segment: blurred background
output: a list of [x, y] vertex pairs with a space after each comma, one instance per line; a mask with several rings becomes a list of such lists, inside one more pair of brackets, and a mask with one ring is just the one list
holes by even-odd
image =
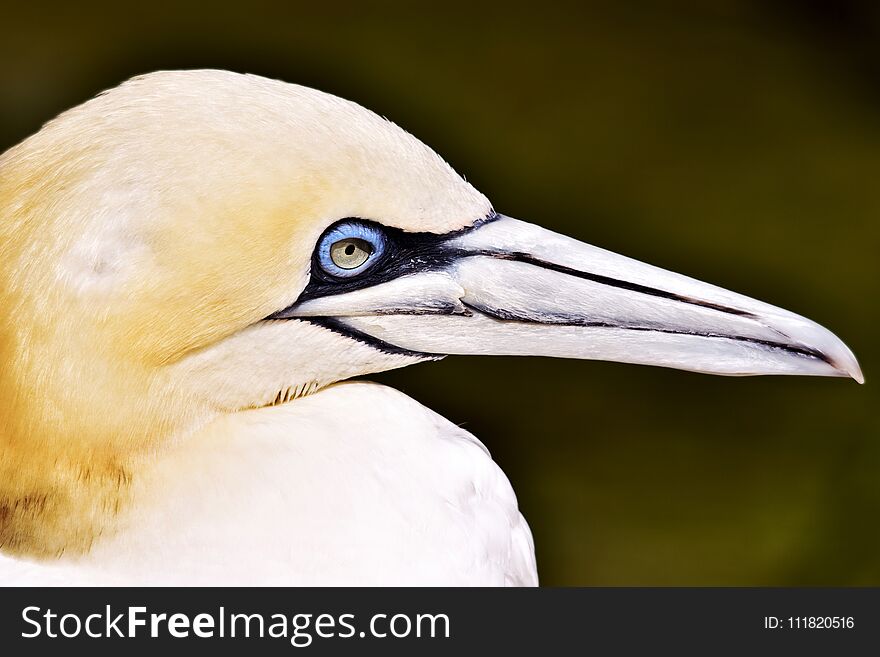
[[534, 533], [543, 585], [880, 585], [880, 378], [878, 295], [880, 278], [880, 3], [752, 0], [542, 3], [456, 3], [220, 2], [193, 4], [156, 0], [138, 5], [82, 3], [22, 3], [4, 9], [0, 38], [0, 151], [29, 135], [55, 114], [134, 74], [165, 68], [217, 67], [266, 75], [319, 88], [352, 99], [394, 120], [440, 152], [503, 212], [805, 314], [837, 332], [859, 356], [868, 382], [799, 378], [730, 379], [621, 364], [509, 358], [457, 358], [372, 377], [399, 388], [480, 436], [509, 476]]

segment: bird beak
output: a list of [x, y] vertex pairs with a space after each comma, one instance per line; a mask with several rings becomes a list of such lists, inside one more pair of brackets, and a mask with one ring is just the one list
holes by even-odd
[[832, 332], [799, 315], [702, 282], [630, 259], [518, 220], [499, 215], [495, 219], [439, 243], [444, 256], [426, 268], [369, 287], [308, 300], [285, 310], [286, 317], [325, 318], [338, 330], [397, 349], [432, 355], [456, 354], [529, 355], [605, 360], [654, 365], [724, 375], [788, 374], [850, 377], [861, 383], [864, 377], [852, 352]]

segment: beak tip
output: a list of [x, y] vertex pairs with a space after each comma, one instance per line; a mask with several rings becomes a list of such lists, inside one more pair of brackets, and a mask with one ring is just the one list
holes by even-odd
[[845, 376], [853, 379], [859, 384], [864, 384], [865, 379], [860, 366], [853, 353], [846, 347], [844, 357], [835, 358], [832, 362], [835, 369], [839, 372], [841, 376]]
[[849, 376], [856, 381], [860, 385], [865, 383], [865, 378], [858, 364], [854, 362], [854, 366], [847, 370], [846, 371]]
[[[830, 375], [851, 378], [860, 384], [864, 384], [865, 379], [858, 361], [853, 352], [839, 337], [824, 327], [812, 321], [799, 316], [794, 316], [789, 319], [784, 319], [778, 324], [787, 335], [794, 336], [797, 343], [809, 346], [821, 355], [831, 370]], [[780, 318], [773, 318], [778, 322]]]

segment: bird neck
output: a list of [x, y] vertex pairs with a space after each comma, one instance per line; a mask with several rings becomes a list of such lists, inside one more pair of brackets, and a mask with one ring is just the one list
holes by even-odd
[[14, 440], [5, 440], [0, 458], [0, 549], [10, 554], [37, 557], [46, 557], [87, 552], [97, 537], [112, 531], [115, 518], [127, 501], [136, 459], [133, 455], [122, 455], [114, 450], [76, 449], [57, 450], [52, 444], [35, 447], [32, 442], [24, 443]]
[[[149, 404], [138, 404], [138, 395], [107, 395], [102, 403], [88, 402], [75, 394], [50, 394], [25, 385], [28, 380], [18, 379], [9, 386], [10, 394], [0, 402], [0, 551], [21, 556], [46, 557], [87, 553], [98, 538], [114, 533], [119, 515], [129, 503], [132, 482], [194, 418], [186, 416], [164, 397], [150, 400]], [[94, 397], [104, 397], [100, 388]]]

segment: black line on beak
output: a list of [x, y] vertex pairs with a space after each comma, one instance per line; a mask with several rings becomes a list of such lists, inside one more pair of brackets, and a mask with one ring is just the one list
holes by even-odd
[[457, 260], [468, 257], [481, 256], [520, 262], [608, 286], [706, 308], [729, 314], [755, 319], [754, 313], [674, 293], [644, 285], [576, 269], [540, 259], [526, 252], [508, 252], [489, 249], [471, 250], [449, 246], [449, 241], [501, 217], [495, 213], [471, 226], [448, 234], [412, 233], [370, 221], [357, 219], [374, 225], [384, 233], [387, 242], [383, 258], [361, 276], [343, 279], [334, 277], [323, 270], [318, 259], [317, 252], [313, 253], [309, 282], [293, 304], [270, 315], [265, 319], [281, 319], [294, 318], [296, 306], [305, 301], [326, 296], [342, 294], [374, 286], [410, 274], [446, 269]]
[[818, 359], [836, 368], [838, 367], [829, 357], [820, 351], [806, 346], [789, 344], [756, 338], [729, 335], [717, 333], [694, 331], [685, 331], [642, 325], [594, 321], [574, 315], [566, 316], [558, 315], [543, 321], [535, 318], [480, 304], [462, 303], [474, 311], [501, 321], [506, 321], [542, 325], [609, 328], [632, 331], [653, 332], [678, 335], [688, 335], [699, 337], [730, 340], [748, 343], [774, 350], [781, 350], [802, 357]]
[[522, 262], [549, 270], [609, 286], [707, 308], [730, 314], [754, 319], [756, 316], [752, 313], [727, 306], [685, 296], [644, 285], [621, 280], [606, 276], [583, 271], [543, 260], [524, 252], [506, 252], [487, 250], [488, 251], [471, 252], [466, 255], [481, 255], [501, 259]]

